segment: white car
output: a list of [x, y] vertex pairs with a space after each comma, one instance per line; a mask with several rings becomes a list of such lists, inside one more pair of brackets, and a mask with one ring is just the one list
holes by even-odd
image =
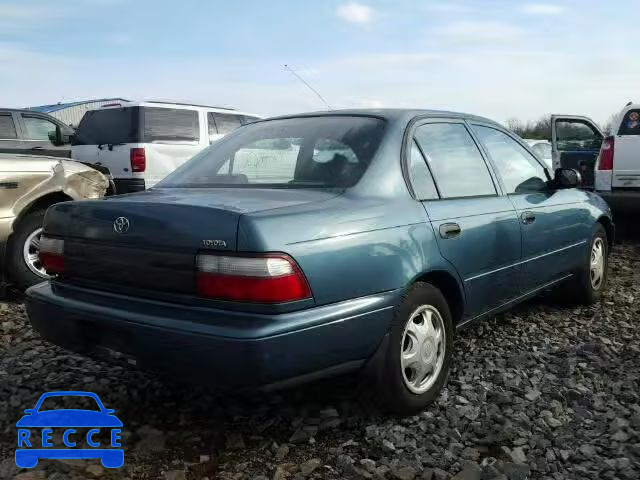
[[247, 123], [257, 120], [258, 116], [229, 109], [195, 105], [149, 101], [145, 102], [127, 102], [107, 105], [87, 112], [80, 121], [72, 143], [72, 159], [108, 167], [113, 176], [117, 194], [143, 190], [151, 187], [190, 158], [220, 138]]
[[628, 103], [612, 122], [611, 136], [605, 136], [594, 121], [585, 117], [557, 115], [552, 116], [552, 143], [554, 168], [563, 167], [576, 168], [583, 172], [583, 186], [592, 187], [616, 210], [640, 210], [640, 105]]
[[547, 166], [551, 169], [552, 167], [552, 151], [551, 142], [544, 140], [525, 139], [525, 140], [537, 156], [544, 161]]

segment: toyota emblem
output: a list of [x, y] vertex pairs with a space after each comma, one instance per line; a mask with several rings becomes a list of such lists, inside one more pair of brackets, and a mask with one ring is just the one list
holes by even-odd
[[114, 230], [118, 233], [123, 234], [128, 232], [130, 227], [130, 222], [128, 218], [124, 217], [120, 217], [116, 218], [113, 224]]

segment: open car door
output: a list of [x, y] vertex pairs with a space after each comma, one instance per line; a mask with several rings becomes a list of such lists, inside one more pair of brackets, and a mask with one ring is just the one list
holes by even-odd
[[552, 115], [551, 119], [553, 168], [570, 168], [575, 169], [582, 175], [582, 188], [594, 189], [594, 173], [595, 163], [600, 150], [604, 135], [594, 121], [586, 117], [562, 115]]

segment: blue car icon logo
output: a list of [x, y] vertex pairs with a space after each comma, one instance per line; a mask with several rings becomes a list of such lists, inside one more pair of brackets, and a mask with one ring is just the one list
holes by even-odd
[[[120, 468], [124, 462], [124, 452], [120, 443], [122, 422], [114, 415], [114, 410], [106, 409], [99, 398], [95, 393], [75, 391], [48, 392], [41, 396], [34, 408], [25, 410], [26, 414], [17, 422], [18, 432], [18, 447], [15, 453], [15, 463], [20, 468], [32, 468], [36, 466], [39, 459], [100, 459], [103, 466], [107, 468]], [[53, 400], [57, 401], [80, 400], [89, 405], [91, 409], [62, 408], [50, 409], [42, 403], [53, 404]], [[56, 439], [61, 436], [64, 448], [54, 448], [53, 439], [55, 430]], [[77, 446], [86, 443], [87, 448]], [[103, 439], [108, 435], [108, 443]]]

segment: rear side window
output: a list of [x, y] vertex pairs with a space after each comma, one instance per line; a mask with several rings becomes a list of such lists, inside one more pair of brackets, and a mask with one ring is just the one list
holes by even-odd
[[211, 112], [209, 118], [214, 120], [218, 134], [226, 134], [230, 133], [238, 128], [242, 125], [242, 116], [238, 115], [228, 114], [224, 114]]
[[640, 110], [631, 110], [627, 112], [620, 127], [618, 134], [621, 135], [640, 135]]
[[16, 130], [12, 115], [10, 114], [0, 114], [0, 139], [13, 139], [17, 138]]
[[420, 126], [416, 129], [415, 138], [426, 158], [442, 198], [450, 198], [497, 195], [497, 193], [492, 179], [486, 164], [478, 148], [464, 124], [450, 123], [434, 123]]
[[141, 139], [139, 125], [139, 107], [128, 107], [124, 108], [110, 108], [88, 111], [83, 117], [78, 126], [73, 143], [75, 145], [94, 145], [139, 143]]
[[194, 110], [175, 109], [148, 107], [144, 107], [144, 133], [143, 138], [145, 143], [160, 142], [182, 141], [195, 142], [199, 141], [199, 127], [198, 112]]

